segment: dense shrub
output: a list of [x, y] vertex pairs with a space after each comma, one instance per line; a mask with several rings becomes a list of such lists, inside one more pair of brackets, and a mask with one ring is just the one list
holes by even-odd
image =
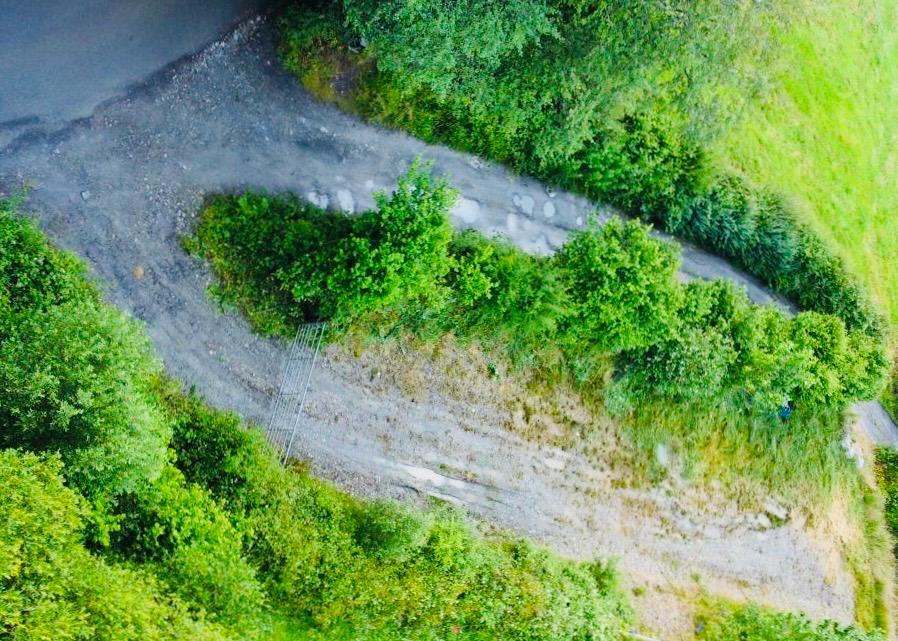
[[242, 556], [241, 536], [233, 527], [226, 514], [200, 486], [185, 483], [182, 473], [173, 467], [167, 467], [157, 481], [138, 492], [119, 496], [115, 512], [120, 522], [112, 538], [112, 546], [125, 557], [143, 563], [152, 562], [158, 576], [168, 584], [181, 599], [193, 607], [202, 609], [214, 620], [235, 629], [250, 630], [259, 617], [263, 602], [263, 593], [252, 568]]
[[49, 246], [30, 221], [16, 217], [9, 209], [0, 212], [0, 287], [4, 292], [6, 307], [0, 307], [0, 447], [18, 447], [59, 452], [66, 464], [65, 475], [86, 495], [97, 498], [135, 489], [142, 481], [158, 476], [165, 459], [165, 446], [169, 432], [148, 389], [149, 381], [161, 371], [139, 326], [122, 313], [99, 302], [96, 292], [84, 277], [83, 267], [73, 258]]
[[56, 641], [130, 641], [191, 639], [221, 641], [233, 638], [223, 629], [190, 615], [179, 601], [167, 595], [156, 581], [141, 572], [112, 565], [92, 556], [82, 545], [81, 530], [87, 507], [78, 494], [62, 485], [60, 461], [4, 449], [0, 454], [0, 564], [0, 626], [4, 637], [12, 639], [52, 639]]
[[[583, 385], [600, 385], [610, 357], [616, 355], [615, 384], [608, 399], [614, 411], [628, 411], [648, 397], [732, 407], [770, 417], [787, 405], [810, 412], [841, 408], [858, 399], [876, 397], [888, 368], [878, 337], [848, 331], [838, 316], [805, 311], [792, 320], [772, 308], [752, 306], [743, 291], [724, 283], [693, 283], [683, 287], [676, 282], [679, 261], [675, 246], [651, 238], [643, 224], [616, 220], [575, 233], [553, 258], [530, 256], [504, 242], [467, 231], [448, 238], [448, 186], [431, 180], [416, 166], [400, 186], [415, 182], [413, 202], [404, 186], [392, 197], [380, 196], [381, 211], [366, 212], [355, 218], [326, 213], [294, 200], [257, 195], [215, 200], [201, 215], [195, 238], [187, 243], [210, 261], [222, 278], [223, 297], [238, 301], [255, 320], [259, 306], [287, 336], [310, 309], [316, 311], [315, 319], [337, 319], [340, 328], [350, 324], [383, 335], [401, 328], [427, 340], [450, 332], [463, 341], [475, 340], [520, 367], [539, 372], [550, 381], [559, 374]], [[378, 288], [352, 283], [347, 265], [381, 264]], [[371, 258], [346, 260], [351, 251], [334, 252], [334, 248], [348, 246], [372, 248]], [[752, 213], [763, 209], [745, 192], [731, 203], [733, 211], [751, 205]], [[729, 230], [716, 230], [736, 245], [744, 242], [739, 221]], [[384, 232], [392, 220], [410, 220], [407, 233]], [[403, 268], [390, 272], [385, 255], [403, 257]]]
[[680, 304], [680, 290], [674, 280], [680, 259], [673, 246], [650, 239], [642, 225], [614, 220], [601, 227], [573, 234], [556, 256], [557, 263], [568, 283], [573, 317], [571, 330], [580, 340], [581, 344], [604, 351], [614, 352], [644, 347], [664, 339], [671, 333]]
[[815, 623], [803, 616], [768, 611], [755, 606], [747, 606], [736, 608], [728, 608], [723, 612], [716, 612], [709, 621], [703, 621], [700, 626], [701, 630], [696, 636], [700, 641], [799, 641], [884, 641], [885, 637], [879, 632], [864, 632], [855, 627], [843, 626], [831, 621]]

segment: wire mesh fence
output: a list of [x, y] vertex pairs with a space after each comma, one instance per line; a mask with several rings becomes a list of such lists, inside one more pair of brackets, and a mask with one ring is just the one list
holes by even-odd
[[320, 351], [326, 329], [326, 323], [310, 323], [299, 327], [290, 347], [280, 385], [266, 430], [267, 437], [271, 443], [280, 449], [282, 464], [289, 460], [296, 442], [297, 433], [301, 424], [313, 373]]

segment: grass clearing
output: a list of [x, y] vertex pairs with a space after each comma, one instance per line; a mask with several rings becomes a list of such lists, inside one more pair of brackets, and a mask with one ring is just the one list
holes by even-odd
[[898, 325], [898, 124], [894, 107], [898, 98], [898, 3], [878, 0], [823, 0], [807, 4], [805, 16], [789, 25], [780, 36], [784, 49], [774, 68], [772, 94], [751, 106], [741, 121], [720, 144], [720, 161], [789, 197], [799, 217], [844, 258], [851, 271], [860, 276], [881, 308], [887, 312], [893, 325]]

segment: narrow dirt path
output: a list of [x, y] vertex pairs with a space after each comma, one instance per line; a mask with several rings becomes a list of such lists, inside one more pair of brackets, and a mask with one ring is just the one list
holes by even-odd
[[[362, 123], [312, 99], [277, 66], [272, 26], [256, 19], [198, 55], [160, 74], [149, 84], [97, 109], [91, 117], [52, 134], [25, 130], [0, 151], [0, 186], [12, 189], [26, 183], [34, 187], [28, 203], [53, 239], [87, 258], [111, 299], [144, 322], [170, 373], [197, 387], [213, 404], [264, 422], [270, 406], [284, 352], [281, 342], [257, 338], [238, 315], [222, 313], [205, 293], [211, 275], [182, 251], [178, 237], [189, 230], [203, 198], [210, 193], [252, 188], [299, 193], [324, 205], [356, 211], [371, 206], [373, 190], [390, 187], [417, 154], [430, 161], [464, 194], [453, 214], [454, 222], [490, 233], [502, 233], [528, 251], [549, 252], [561, 245], [568, 231], [580, 227], [594, 206], [576, 195], [548, 192], [539, 183], [468, 156]], [[402, 381], [380, 376], [378, 365], [331, 356], [316, 376], [312, 415], [303, 430], [301, 448], [319, 473], [358, 493], [406, 497], [410, 492], [459, 502], [494, 524], [537, 538], [573, 556], [615, 556], [634, 585], [646, 587], [656, 628], [689, 628], [676, 608], [665, 606], [676, 590], [695, 588], [696, 580], [713, 592], [848, 621], [853, 611], [852, 585], [846, 570], [798, 521], [774, 528], [764, 514], [738, 514], [729, 506], [697, 505], [685, 487], [663, 487], [651, 492], [615, 491], [614, 474], [577, 452], [531, 442], [504, 428], [508, 418], [484, 396], [481, 405], [437, 390], [425, 395], [404, 392]], [[686, 246], [683, 277], [727, 278], [743, 284], [756, 302], [776, 302], [763, 288], [719, 259]], [[897, 439], [891, 422], [882, 425], [882, 440]]]

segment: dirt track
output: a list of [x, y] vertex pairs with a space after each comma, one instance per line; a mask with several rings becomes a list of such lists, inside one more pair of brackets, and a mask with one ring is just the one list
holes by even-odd
[[[285, 350], [280, 343], [255, 337], [241, 318], [221, 312], [205, 293], [210, 274], [181, 250], [178, 237], [187, 231], [205, 194], [250, 188], [295, 192], [331, 206], [357, 210], [371, 206], [373, 190], [390, 186], [417, 154], [433, 162], [463, 193], [453, 217], [458, 224], [504, 234], [529, 251], [549, 252], [562, 242], [568, 230], [578, 228], [593, 207], [583, 199], [566, 193], [549, 194], [541, 184], [468, 156], [373, 127], [314, 101], [277, 67], [271, 26], [256, 20], [200, 54], [153, 77], [150, 82], [57, 132], [21, 129], [0, 153], [0, 186], [12, 189], [26, 183], [34, 187], [28, 203], [53, 239], [88, 259], [111, 300], [144, 321], [170, 373], [199, 389], [213, 404], [265, 421]], [[660, 606], [674, 589], [694, 585], [694, 574], [712, 591], [848, 621], [853, 609], [852, 587], [846, 570], [797, 523], [771, 528], [761, 514], [742, 515], [720, 505], [717, 518], [689, 505], [689, 490], [672, 486], [647, 493], [612, 491], [608, 476], [583, 456], [555, 447], [533, 445], [502, 427], [507, 418], [484, 396], [482, 404], [436, 391], [427, 395], [404, 394], [401, 380], [378, 376], [378, 365], [329, 357], [316, 375], [311, 418], [305, 426], [300, 447], [319, 473], [358, 493], [405, 497], [411, 491], [461, 502], [494, 524], [536, 537], [573, 556], [616, 556], [635, 585], [647, 585], [657, 627], [688, 625]], [[718, 259], [686, 247], [685, 276], [729, 278], [743, 284], [757, 302], [773, 300], [765, 290]], [[883, 422], [880, 440], [894, 439], [895, 426]], [[882, 420], [870, 406], [863, 409], [865, 421]]]

